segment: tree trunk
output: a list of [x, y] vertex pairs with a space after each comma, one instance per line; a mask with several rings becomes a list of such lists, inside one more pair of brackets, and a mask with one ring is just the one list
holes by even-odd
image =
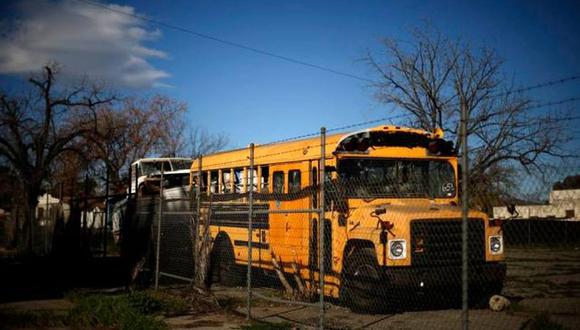
[[25, 249], [26, 254], [34, 254], [34, 249], [35, 239], [34, 234], [36, 223], [36, 209], [38, 202], [39, 189], [33, 187], [26, 190], [26, 206], [24, 210], [25, 220], [23, 226], [23, 238], [22, 242]]
[[199, 236], [197, 242], [196, 254], [194, 256], [194, 263], [195, 267], [194, 272], [194, 286], [199, 289], [209, 291], [210, 281], [208, 277], [211, 251], [211, 236], [209, 231], [211, 220], [211, 212], [212, 204], [210, 199], [208, 208], [203, 212], [205, 210], [200, 210], [199, 218], [197, 222]]

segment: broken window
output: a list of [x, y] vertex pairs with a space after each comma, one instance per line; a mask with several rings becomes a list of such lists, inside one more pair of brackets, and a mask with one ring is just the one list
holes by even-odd
[[210, 174], [210, 193], [214, 193], [214, 194], [218, 192], [218, 171], [211, 171]]
[[[247, 171], [248, 175], [247, 182], [247, 187], [248, 191], [252, 190], [253, 192], [257, 191], [257, 186], [258, 182], [257, 171], [256, 169], [253, 170], [253, 174], [250, 172], [252, 172], [249, 168]], [[254, 179], [252, 181], [254, 182], [250, 182], [250, 178]]]
[[266, 193], [270, 192], [269, 191], [269, 168], [268, 166], [264, 166], [261, 168], [260, 187], [260, 191]]
[[201, 192], [206, 193], [207, 193], [208, 172], [203, 172], [202, 175], [201, 188]]
[[232, 180], [230, 170], [222, 170], [222, 187], [221, 192], [224, 193], [230, 193], [233, 191], [231, 190], [232, 184], [231, 186]]
[[239, 169], [234, 169], [234, 178], [233, 176], [234, 184], [234, 191], [235, 193], [239, 193], [243, 192], [244, 172], [243, 168], [237, 168]]

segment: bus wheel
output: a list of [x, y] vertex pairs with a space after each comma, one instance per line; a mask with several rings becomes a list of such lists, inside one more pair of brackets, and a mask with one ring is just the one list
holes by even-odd
[[382, 301], [377, 294], [376, 289], [380, 283], [380, 272], [373, 248], [362, 248], [356, 250], [346, 259], [341, 281], [340, 294], [341, 301], [353, 311], [363, 313], [374, 313], [379, 312], [380, 302]]
[[225, 286], [239, 286], [245, 284], [245, 274], [240, 266], [235, 264], [235, 258], [233, 248], [230, 239], [226, 237], [221, 237], [214, 245], [211, 256], [211, 277], [214, 282], [218, 282]]

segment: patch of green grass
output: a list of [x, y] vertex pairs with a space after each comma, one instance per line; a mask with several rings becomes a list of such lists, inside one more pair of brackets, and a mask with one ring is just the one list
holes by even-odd
[[245, 325], [240, 328], [243, 330], [288, 330], [293, 329], [293, 328], [292, 324], [287, 322], [277, 323], [272, 323], [256, 322], [249, 325]]
[[175, 315], [184, 313], [189, 310], [190, 306], [186, 299], [160, 291], [135, 291], [128, 295], [129, 304], [140, 312], [146, 314], [157, 314], [161, 313], [165, 315]]
[[555, 322], [551, 320], [550, 319], [549, 315], [545, 313], [540, 313], [535, 316], [531, 321], [529, 325], [529, 329], [534, 330], [565, 330], [566, 328], [558, 323]]
[[[75, 327], [85, 328], [106, 327], [113, 327], [121, 329], [147, 329], [154, 330], [167, 328], [166, 324], [156, 316], [157, 314], [152, 309], [148, 310], [149, 314], [142, 312], [146, 309], [139, 309], [144, 306], [135, 307], [132, 302], [130, 295], [108, 296], [100, 295], [90, 295], [82, 297], [76, 301], [74, 308], [70, 311], [69, 316], [68, 325]], [[146, 305], [147, 308], [152, 308], [152, 305]]]
[[73, 302], [74, 306], [70, 311], [3, 312], [0, 316], [0, 328], [11, 328], [26, 327], [30, 328], [51, 327], [96, 328], [112, 328], [124, 330], [138, 329], [155, 330], [168, 329], [167, 325], [162, 319], [162, 315], [173, 315], [189, 311], [189, 305], [186, 300], [163, 292], [147, 291], [138, 291], [127, 294], [114, 295], [92, 294], [72, 293], [67, 295], [67, 299]]

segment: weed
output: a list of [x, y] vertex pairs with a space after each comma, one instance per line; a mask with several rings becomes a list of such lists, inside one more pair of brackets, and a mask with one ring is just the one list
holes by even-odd
[[139, 300], [131, 300], [129, 295], [110, 296], [98, 295], [89, 295], [78, 299], [75, 306], [69, 313], [69, 325], [82, 328], [107, 327], [117, 327], [120, 329], [163, 329], [167, 328], [166, 324], [161, 320], [155, 317], [155, 313], [147, 314], [143, 312], [148, 307], [150, 311], [154, 308], [153, 304], [147, 304], [140, 306], [142, 309], [133, 307], [131, 303]]

